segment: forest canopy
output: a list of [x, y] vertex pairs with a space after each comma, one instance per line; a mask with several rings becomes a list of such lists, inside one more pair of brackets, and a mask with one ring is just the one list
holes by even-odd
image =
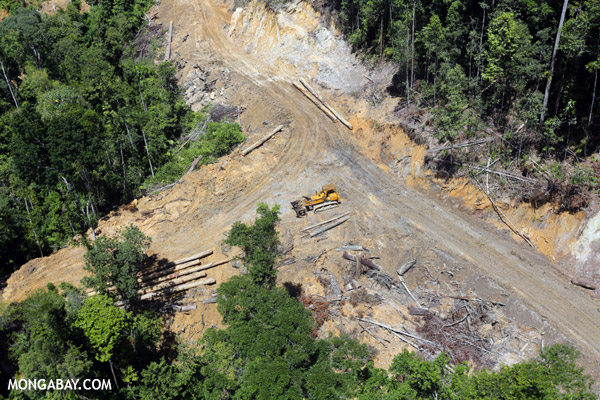
[[[143, 191], [177, 181], [197, 156], [203, 155], [200, 165], [211, 162], [245, 139], [239, 125], [215, 121], [207, 124], [204, 113], [192, 112], [183, 100], [175, 78], [175, 67], [169, 62], [155, 63], [153, 53], [142, 57], [132, 44], [134, 38], [144, 34], [145, 10], [152, 4], [146, 0], [100, 1], [84, 13], [79, 0], [69, 2], [66, 10], [59, 10], [53, 15], [42, 14], [17, 2], [4, 1], [1, 5], [11, 13], [0, 21], [0, 277], [8, 274], [32, 257], [46, 255], [63, 246], [72, 238], [87, 231], [108, 211], [141, 195]], [[178, 139], [202, 126], [206, 127], [199, 140], [180, 147]], [[151, 47], [158, 48], [161, 43], [154, 43]]]

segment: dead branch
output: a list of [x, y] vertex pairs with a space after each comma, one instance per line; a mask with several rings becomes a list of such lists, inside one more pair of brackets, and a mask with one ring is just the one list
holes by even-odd
[[396, 329], [382, 323], [366, 318], [358, 318], [359, 321], [362, 321], [370, 323], [401, 335], [409, 337], [413, 339], [423, 341], [421, 342], [427, 343], [432, 345], [436, 344], [433, 342], [418, 336], [411, 334], [407, 332]]
[[482, 187], [480, 182], [475, 178], [473, 178], [476, 182], [481, 190], [485, 193], [488, 198], [494, 209], [500, 217], [503, 222], [509, 227], [509, 229], [526, 241], [532, 248], [536, 248], [533, 244], [529, 239], [529, 238], [516, 229], [512, 223], [508, 218], [497, 205], [488, 193], [485, 192]]
[[406, 284], [402, 276], [399, 276], [399, 279], [402, 285], [406, 291], [413, 300], [417, 305], [419, 308], [421, 305], [419, 302], [409, 289]]
[[361, 328], [375, 339], [381, 343], [384, 347], [387, 347], [385, 343], [384, 344], [384, 340], [389, 343], [392, 343], [388, 340], [383, 338], [381, 338], [375, 335], [367, 328], [359, 322], [358, 323]]
[[472, 146], [486, 143], [491, 141], [495, 139], [492, 138], [484, 138], [486, 139], [482, 139], [470, 142], [463, 143], [445, 146], [427, 150], [428, 153], [433, 152], [437, 152], [451, 149], [468, 147]]

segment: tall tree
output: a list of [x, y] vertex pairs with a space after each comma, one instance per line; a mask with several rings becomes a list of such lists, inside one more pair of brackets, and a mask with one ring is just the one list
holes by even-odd
[[544, 123], [545, 116], [547, 109], [551, 86], [555, 65], [556, 59], [556, 55], [559, 47], [561, 35], [566, 13], [568, 5], [568, 0], [564, 0], [560, 18], [553, 49], [547, 81], [544, 94], [543, 106], [540, 118], [541, 123]]

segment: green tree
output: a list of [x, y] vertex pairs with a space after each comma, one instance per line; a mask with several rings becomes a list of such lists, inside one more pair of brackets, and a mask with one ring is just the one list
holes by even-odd
[[88, 248], [85, 258], [85, 270], [92, 272], [92, 276], [86, 277], [81, 281], [86, 285], [96, 289], [99, 293], [131, 301], [137, 299], [139, 286], [136, 274], [142, 269], [145, 258], [145, 250], [151, 244], [151, 239], [142, 233], [137, 227], [130, 225], [113, 237], [102, 236], [92, 243], [88, 243]]
[[248, 225], [241, 222], [236, 222], [227, 234], [224, 243], [233, 246], [238, 246], [243, 250], [244, 254], [242, 260], [247, 267], [254, 284], [268, 289], [275, 286], [276, 280], [275, 260], [279, 254], [278, 247], [280, 244], [277, 232], [275, 228], [276, 224], [279, 220], [279, 207], [277, 204], [270, 209], [266, 203], [259, 203], [257, 210], [258, 217], [253, 225]]

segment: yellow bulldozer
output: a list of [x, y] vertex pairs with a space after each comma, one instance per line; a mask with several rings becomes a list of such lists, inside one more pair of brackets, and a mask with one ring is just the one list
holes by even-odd
[[318, 191], [313, 195], [309, 197], [303, 196], [301, 200], [292, 201], [291, 204], [298, 217], [306, 216], [308, 211], [313, 211], [316, 213], [330, 208], [337, 207], [341, 202], [341, 200], [334, 185], [330, 184], [322, 186], [321, 191]]

